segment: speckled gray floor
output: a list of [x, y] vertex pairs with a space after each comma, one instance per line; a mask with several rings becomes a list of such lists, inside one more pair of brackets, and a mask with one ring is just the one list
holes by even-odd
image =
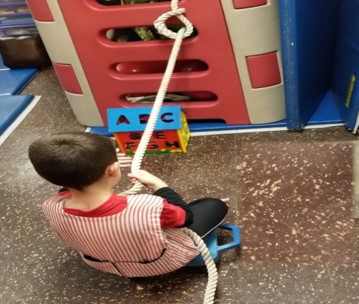
[[[188, 200], [207, 195], [232, 198], [227, 221], [239, 225], [242, 230], [242, 249], [224, 252], [218, 264], [219, 280], [215, 303], [226, 304], [236, 303], [315, 304], [359, 304], [359, 286], [358, 223], [353, 218], [358, 216], [354, 204], [356, 177], [354, 167], [359, 165], [353, 151], [358, 139], [342, 127], [296, 132], [275, 132], [199, 137], [192, 137], [187, 154], [153, 155], [145, 157], [143, 167], [161, 176]], [[62, 304], [157, 303], [202, 303], [207, 277], [206, 269], [183, 269], [165, 276], [127, 281], [119, 277], [98, 272], [84, 265], [73, 251], [60, 243], [50, 232], [40, 212], [40, 203], [56, 189], [39, 178], [30, 167], [26, 152], [28, 145], [41, 135], [57, 131], [84, 130], [76, 121], [53, 71], [49, 69], [41, 72], [24, 91], [42, 97], [40, 102], [0, 148], [0, 161], [1, 261], [0, 303]]]

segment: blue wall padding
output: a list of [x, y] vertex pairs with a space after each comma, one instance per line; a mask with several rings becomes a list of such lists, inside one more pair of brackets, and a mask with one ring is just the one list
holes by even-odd
[[281, 29], [283, 64], [283, 69], [285, 85], [285, 91], [287, 122], [287, 128], [295, 130], [302, 129], [308, 120], [313, 114], [323, 99], [329, 89], [333, 70], [333, 63], [339, 15], [340, 0], [302, 0], [298, 1], [292, 0], [280, 0], [279, 5]]
[[7, 96], [3, 95], [5, 96], [0, 96], [0, 134], [2, 134], [13, 122], [18, 116], [29, 104], [34, 97], [31, 95], [17, 95], [13, 96], [9, 95]]
[[[359, 0], [342, 0], [340, 12], [340, 19], [337, 38], [337, 50], [335, 58], [335, 67], [333, 75], [332, 90], [334, 96], [337, 102], [338, 110], [346, 126], [350, 129], [354, 129], [359, 109]], [[352, 90], [348, 90], [351, 84]], [[353, 75], [356, 78], [354, 83]]]
[[37, 74], [38, 70], [34, 68], [28, 68], [24, 69], [13, 69], [9, 70], [5, 69], [0, 69], [0, 96], [5, 95], [13, 95], [19, 93], [29, 82], [33, 77]]
[[343, 122], [341, 117], [337, 109], [337, 106], [331, 90], [330, 89], [324, 97], [317, 109], [309, 120], [308, 119], [307, 125], [313, 125], [334, 124], [342, 124]]

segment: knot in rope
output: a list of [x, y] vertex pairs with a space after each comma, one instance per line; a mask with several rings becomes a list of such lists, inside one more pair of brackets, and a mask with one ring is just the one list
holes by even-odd
[[176, 38], [178, 34], [175, 32], [167, 28], [166, 23], [167, 20], [172, 17], [175, 17], [181, 21], [184, 25], [185, 29], [183, 36], [184, 37], [188, 37], [192, 34], [193, 30], [193, 27], [191, 23], [183, 14], [185, 13], [185, 9], [183, 8], [179, 8], [178, 5], [178, 1], [173, 1], [176, 3], [171, 3], [171, 7], [172, 11], [167, 12], [161, 15], [158, 19], [154, 21], [154, 25], [157, 30], [160, 34], [165, 36], [171, 39], [176, 39]]

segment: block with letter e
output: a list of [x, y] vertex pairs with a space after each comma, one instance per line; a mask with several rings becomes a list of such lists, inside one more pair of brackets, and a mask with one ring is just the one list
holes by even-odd
[[[162, 106], [152, 135], [146, 150], [146, 154], [153, 153], [161, 153], [186, 152], [189, 140], [190, 133], [187, 121], [185, 115], [180, 106], [174, 105], [172, 106]], [[133, 108], [113, 108], [107, 109], [108, 128], [109, 132], [113, 133], [119, 147], [122, 152], [128, 154], [134, 154], [139, 144], [151, 113], [152, 107], [135, 107]]]

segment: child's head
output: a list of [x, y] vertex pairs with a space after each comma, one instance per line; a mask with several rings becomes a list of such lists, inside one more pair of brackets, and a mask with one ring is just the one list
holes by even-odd
[[38, 139], [31, 144], [28, 151], [30, 160], [38, 174], [53, 184], [74, 189], [81, 190], [99, 180], [104, 174], [108, 166], [117, 162], [116, 148], [112, 139], [100, 135], [82, 132], [71, 132], [67, 133], [60, 133]]

